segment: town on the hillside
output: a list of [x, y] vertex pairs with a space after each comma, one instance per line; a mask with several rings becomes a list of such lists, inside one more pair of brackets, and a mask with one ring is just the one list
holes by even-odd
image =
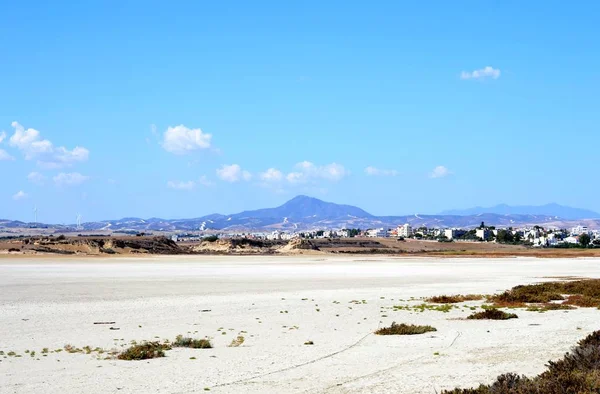
[[514, 228], [497, 228], [493, 226], [488, 226], [482, 222], [480, 226], [474, 229], [454, 228], [440, 228], [422, 227], [414, 228], [409, 224], [403, 224], [391, 229], [380, 228], [370, 229], [346, 229], [332, 230], [316, 229], [298, 232], [275, 231], [269, 232], [232, 232], [212, 233], [208, 235], [203, 231], [199, 233], [186, 233], [176, 234], [172, 236], [173, 241], [186, 242], [200, 241], [207, 238], [243, 238], [273, 240], [289, 240], [297, 238], [308, 239], [331, 238], [352, 238], [356, 237], [373, 238], [385, 238], [394, 237], [401, 241], [407, 239], [412, 239], [442, 242], [491, 242], [507, 244], [520, 244], [535, 247], [554, 247], [559, 248], [582, 247], [600, 247], [600, 230], [591, 230], [587, 227], [579, 225], [570, 229], [554, 229], [538, 226]]

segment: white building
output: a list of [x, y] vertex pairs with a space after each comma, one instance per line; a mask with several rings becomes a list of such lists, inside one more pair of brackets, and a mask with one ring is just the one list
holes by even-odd
[[577, 236], [578, 235], [585, 233], [589, 233], [589, 230], [587, 226], [582, 226], [581, 225], [574, 227], [571, 231], [571, 235]]
[[283, 235], [283, 232], [277, 231], [273, 231], [273, 232], [267, 235], [267, 239], [270, 240], [281, 240]]
[[374, 229], [368, 230], [367, 235], [369, 237], [373, 237], [384, 238], [388, 237], [387, 229], [386, 231], [384, 228], [380, 228], [378, 229]]
[[413, 232], [413, 230], [411, 226], [407, 223], [402, 226], [398, 226], [397, 229], [397, 233], [398, 237], [408, 237], [412, 236]]
[[479, 239], [480, 238], [485, 241], [486, 240], [490, 237], [491, 231], [487, 229], [476, 229], [476, 235]]
[[452, 240], [459, 237], [463, 236], [468, 231], [461, 229], [445, 229], [443, 234], [447, 239]]

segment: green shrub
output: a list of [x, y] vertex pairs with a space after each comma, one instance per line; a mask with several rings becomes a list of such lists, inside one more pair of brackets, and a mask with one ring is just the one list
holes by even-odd
[[390, 327], [381, 328], [374, 332], [377, 335], [412, 335], [423, 334], [429, 332], [437, 331], [437, 329], [433, 327], [429, 326], [422, 326], [402, 324], [397, 324], [393, 322]]
[[144, 342], [144, 343], [132, 346], [127, 349], [118, 355], [118, 359], [123, 360], [141, 360], [165, 357], [165, 350], [170, 350], [171, 348], [169, 345], [157, 342]]
[[484, 320], [506, 320], [515, 318], [519, 317], [515, 314], [511, 313], [507, 313], [503, 311], [494, 308], [490, 308], [483, 311], [475, 313], [467, 317], [467, 319]]
[[211, 342], [207, 339], [195, 339], [187, 337], [183, 337], [182, 335], [178, 335], [173, 343], [173, 347], [182, 347], [198, 349], [203, 349], [212, 348]]

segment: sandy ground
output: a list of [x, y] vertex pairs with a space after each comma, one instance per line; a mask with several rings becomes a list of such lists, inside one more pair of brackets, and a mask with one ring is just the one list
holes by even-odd
[[[512, 371], [532, 375], [543, 371], [546, 361], [559, 358], [589, 332], [600, 329], [600, 311], [593, 309], [541, 313], [518, 311], [519, 319], [504, 321], [458, 321], [472, 312], [463, 305], [451, 312], [392, 310], [393, 305], [416, 305], [423, 301], [409, 298], [454, 293], [489, 293], [558, 276], [600, 277], [600, 259], [484, 259], [271, 257], [179, 257], [163, 256], [145, 259], [0, 259], [0, 352], [0, 393], [189, 393], [207, 390], [218, 393], [433, 393], [442, 389], [490, 382], [499, 374]], [[54, 352], [67, 344], [120, 350], [134, 340], [174, 339], [177, 334], [211, 338], [215, 348], [206, 350], [176, 349], [167, 352], [167, 357], [146, 361], [104, 360], [104, 355]], [[375, 336], [371, 332], [391, 321], [433, 325], [439, 331], [417, 336]], [[240, 347], [227, 347], [238, 334], [246, 340]], [[5, 356], [11, 350], [22, 357]], [[109, 325], [97, 325], [93, 322], [116, 322]]]

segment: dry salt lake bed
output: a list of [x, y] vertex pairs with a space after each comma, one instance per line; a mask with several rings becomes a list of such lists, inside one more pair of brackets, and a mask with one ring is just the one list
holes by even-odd
[[[424, 297], [444, 294], [497, 293], [517, 285], [575, 277], [600, 278], [600, 259], [544, 259], [522, 258], [492, 259], [267, 257], [184, 257], [164, 256], [147, 258], [1, 258], [0, 263], [0, 393], [189, 393], [197, 392], [238, 393], [433, 393], [459, 386], [469, 387], [491, 382], [499, 373], [514, 372], [534, 375], [543, 371], [546, 361], [560, 358], [580, 339], [600, 328], [600, 310], [589, 308], [541, 313], [517, 309], [518, 318], [504, 321], [461, 320], [480, 307], [483, 301], [462, 302], [446, 312], [430, 308], [420, 308]], [[128, 348], [132, 342], [174, 340], [177, 335], [211, 339], [213, 349], [175, 348], [166, 352], [166, 357], [140, 361], [119, 360], [110, 354]], [[377, 336], [372, 332], [393, 322], [434, 326], [438, 331], [409, 336]]]

